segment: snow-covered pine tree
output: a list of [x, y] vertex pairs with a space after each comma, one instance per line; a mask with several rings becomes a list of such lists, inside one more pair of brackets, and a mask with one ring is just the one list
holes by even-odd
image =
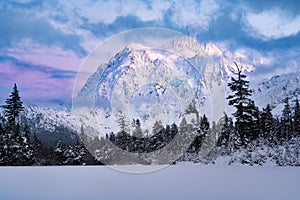
[[[192, 120], [191, 127], [191, 131], [192, 131], [194, 135], [191, 135], [195, 138], [194, 139], [187, 151], [190, 153], [195, 153], [199, 152], [200, 148], [202, 144], [203, 140], [208, 133], [209, 131], [209, 127], [210, 125], [208, 119], [205, 114], [199, 119], [197, 118], [196, 122], [193, 122]], [[199, 126], [195, 127], [193, 126], [197, 125]]]
[[296, 136], [300, 137], [300, 110], [299, 101], [297, 97], [296, 100], [295, 105], [293, 118], [294, 124], [294, 132], [295, 136]]
[[277, 145], [281, 143], [283, 140], [282, 138], [283, 126], [279, 118], [280, 117], [276, 117], [275, 119], [274, 117], [273, 125], [274, 135], [273, 140], [273, 144]]
[[260, 128], [261, 132], [260, 137], [267, 140], [269, 142], [273, 142], [274, 140], [274, 120], [271, 108], [269, 104], [265, 107], [267, 108], [263, 108], [263, 110], [260, 115]]
[[260, 112], [258, 108], [255, 104], [254, 101], [251, 100], [248, 106], [247, 105], [247, 109], [249, 109], [249, 114], [250, 112], [252, 116], [252, 120], [249, 122], [249, 126], [252, 128], [249, 140], [254, 140], [258, 138], [261, 132], [260, 127]]
[[208, 149], [209, 150], [216, 145], [217, 141], [218, 135], [221, 131], [221, 127], [219, 123], [217, 125], [215, 121], [213, 121], [211, 125], [211, 127], [207, 134], [203, 143], [203, 145], [206, 145]]
[[281, 139], [285, 140], [289, 140], [291, 138], [292, 134], [292, 119], [290, 106], [288, 96], [284, 101], [284, 108], [282, 112], [282, 116], [281, 121], [283, 128], [281, 137], [282, 137]]
[[152, 129], [152, 135], [158, 134], [160, 132], [164, 130], [164, 127], [161, 121], [159, 120], [160, 121], [156, 121], [153, 126]]
[[235, 106], [236, 110], [233, 115], [236, 119], [235, 126], [237, 131], [241, 138], [241, 144], [246, 145], [249, 139], [254, 139], [256, 135], [254, 134], [255, 124], [253, 116], [254, 110], [252, 109], [256, 108], [254, 102], [250, 98], [252, 92], [249, 88], [249, 81], [246, 80], [246, 75], [242, 74], [242, 69], [235, 62], [236, 70], [231, 69], [232, 73], [236, 75], [238, 78], [231, 77], [231, 81], [228, 85], [233, 94], [228, 96], [227, 99], [229, 99], [229, 105]]
[[18, 89], [16, 84], [14, 84], [13, 90], [8, 99], [7, 97], [6, 103], [3, 107], [5, 110], [5, 117], [7, 118], [7, 122], [4, 129], [3, 128], [2, 133], [0, 136], [0, 165], [30, 165], [34, 164], [35, 159], [34, 154], [32, 147], [29, 142], [29, 136], [28, 129], [25, 133], [20, 130], [20, 126], [19, 122], [16, 122], [16, 118], [19, 116], [20, 112], [24, 110], [23, 104], [20, 98]]
[[200, 118], [200, 130], [204, 133], [206, 133], [203, 135], [206, 135], [209, 130], [210, 124], [208, 120], [208, 119], [205, 114]]
[[262, 112], [261, 113], [260, 119], [261, 118], [260, 124], [260, 128], [262, 132], [262, 137], [267, 137], [267, 133], [272, 129], [273, 123], [274, 119], [273, 121], [273, 116], [271, 111], [272, 111], [270, 106], [268, 103], [265, 109], [264, 107]]
[[125, 117], [121, 112], [118, 118], [117, 117], [117, 122], [120, 128], [120, 131], [127, 134], [130, 134], [129, 124], [130, 126], [130, 124], [126, 119]]
[[7, 98], [5, 103], [6, 103], [3, 107], [5, 110], [5, 117], [7, 118], [8, 122], [8, 126], [13, 125], [15, 125], [16, 118], [18, 117], [20, 112], [24, 110], [23, 103], [21, 100], [20, 95], [19, 97], [19, 92], [17, 88], [17, 84], [15, 82], [12, 93], [10, 94], [9, 98]]
[[0, 122], [0, 135], [2, 135], [3, 131], [2, 124]]
[[171, 140], [172, 139], [171, 136], [171, 129], [170, 125], [166, 125], [165, 132], [165, 143], [168, 144]]
[[164, 140], [163, 136], [165, 135], [165, 129], [161, 121], [160, 120], [155, 122], [152, 128], [152, 134], [153, 134], [150, 141], [151, 141], [151, 146], [152, 150], [156, 150], [160, 148], [164, 145], [163, 140]]
[[233, 121], [231, 117], [228, 117], [228, 127], [229, 135], [227, 149], [229, 154], [233, 153], [235, 145], [237, 141], [236, 140], [237, 137], [236, 130], [235, 130]]
[[82, 126], [81, 124], [79, 136], [80, 141], [78, 143], [82, 144], [83, 145], [87, 145], [88, 144], [88, 140], [87, 136], [84, 132], [83, 124]]
[[226, 147], [227, 146], [229, 141], [230, 127], [228, 115], [225, 112], [224, 115], [220, 120], [219, 123], [220, 123], [221, 129], [219, 137], [217, 142], [217, 146], [224, 147]]
[[204, 138], [206, 137], [210, 130], [210, 124], [208, 120], [208, 119], [205, 114], [201, 117], [200, 118], [200, 124], [199, 128], [197, 132], [197, 136], [196, 136], [194, 141], [193, 144], [194, 146], [195, 144], [195, 150], [198, 151], [202, 145], [203, 143]]
[[18, 133], [11, 129], [6, 129], [2, 135], [0, 137], [0, 165], [11, 166], [22, 166], [33, 165], [35, 161], [35, 156], [32, 148], [27, 139], [19, 133]]
[[134, 118], [132, 123], [133, 131], [132, 135], [138, 138], [142, 138], [143, 136], [143, 132], [141, 126], [140, 120], [138, 119], [134, 120]]

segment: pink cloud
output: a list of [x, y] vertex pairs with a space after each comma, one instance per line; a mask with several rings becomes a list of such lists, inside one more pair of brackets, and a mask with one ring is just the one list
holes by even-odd
[[[17, 83], [19, 88], [22, 99], [28, 101], [27, 104], [31, 104], [31, 101], [35, 101], [38, 99], [44, 101], [55, 99], [60, 99], [63, 101], [67, 99], [71, 99], [72, 93], [73, 88], [74, 78], [70, 77], [62, 78], [57, 78], [53, 77], [53, 73], [40, 70], [36, 69], [19, 67], [12, 63], [8, 62], [3, 62], [5, 63], [0, 63], [0, 86], [8, 88], [12, 87], [14, 83]], [[1, 94], [1, 99], [6, 97], [10, 94]]]
[[70, 50], [66, 50], [59, 46], [42, 46], [41, 44], [35, 43], [28, 39], [24, 39], [14, 47], [6, 49], [7, 54], [25, 62], [35, 65], [43, 65], [51, 67], [60, 70], [68, 70], [77, 71], [82, 63], [84, 59], [83, 57], [78, 57], [74, 52]]

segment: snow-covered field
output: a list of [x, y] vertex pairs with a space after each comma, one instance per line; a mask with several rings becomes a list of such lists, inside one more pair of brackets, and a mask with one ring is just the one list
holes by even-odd
[[229, 199], [263, 199], [280, 200], [284, 199], [295, 200], [300, 200], [300, 168], [286, 167], [259, 167], [229, 166], [186, 164], [178, 164], [180, 165], [171, 166], [155, 172], [143, 174], [133, 174], [123, 173], [104, 166], [86, 167], [0, 167], [0, 200], [38, 200], [42, 199], [45, 200], [78, 200], [101, 199], [105, 200], [120, 199], [124, 200], [143, 199], [155, 200], [156, 199], [198, 199], [220, 199], [224, 200]]

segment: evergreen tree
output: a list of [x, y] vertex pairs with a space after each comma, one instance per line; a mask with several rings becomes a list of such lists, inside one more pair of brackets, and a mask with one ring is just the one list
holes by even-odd
[[246, 108], [249, 109], [249, 114], [250, 112], [252, 116], [252, 120], [250, 120], [249, 125], [250, 126], [252, 130], [250, 132], [250, 137], [248, 137], [252, 140], [254, 140], [258, 138], [261, 132], [260, 127], [260, 112], [258, 108], [255, 104], [254, 101], [250, 101], [249, 106]]
[[209, 121], [208, 120], [208, 119], [204, 113], [203, 117], [201, 117], [200, 122], [200, 130], [204, 133], [206, 134], [208, 132], [210, 125]]
[[0, 136], [0, 165], [13, 166], [19, 166], [30, 165], [34, 164], [35, 160], [35, 158], [33, 150], [27, 139], [19, 134], [15, 134], [14, 130], [8, 129]]
[[164, 127], [161, 121], [159, 120], [160, 121], [156, 121], [153, 126], [152, 130], [152, 134], [154, 135], [160, 133], [163, 129], [164, 131]]
[[171, 137], [171, 129], [170, 125], [166, 125], [165, 132], [165, 140], [166, 144], [170, 142], [172, 138]]
[[82, 126], [81, 124], [79, 138], [80, 138], [80, 142], [79, 143], [83, 145], [88, 145], [88, 140], [87, 136], [84, 132], [83, 124]]
[[293, 118], [294, 122], [294, 133], [296, 136], [300, 136], [300, 110], [299, 101], [297, 97], [296, 100], [295, 105]]
[[276, 145], [280, 144], [282, 141], [282, 134], [283, 126], [279, 118], [277, 117], [278, 118], [274, 118], [273, 123], [273, 128], [274, 134], [272, 135], [274, 135], [273, 139], [273, 143]]
[[29, 142], [30, 140], [30, 132], [29, 128], [27, 124], [25, 124], [24, 129], [24, 133], [25, 139], [26, 137]]
[[209, 132], [210, 128], [210, 124], [208, 120], [208, 119], [205, 114], [201, 117], [200, 116], [200, 121], [199, 128], [196, 133], [194, 140], [190, 146], [188, 150], [190, 152], [199, 152], [201, 146], [205, 137], [206, 137]]
[[151, 146], [153, 150], [156, 150], [162, 147], [163, 147], [164, 143], [164, 138], [163, 138], [165, 134], [165, 129], [161, 121], [159, 120], [160, 121], [156, 121], [153, 126], [152, 130], [152, 134], [153, 134], [150, 140], [151, 142]]
[[20, 112], [24, 110], [23, 103], [20, 98], [16, 83], [15, 82], [13, 89], [13, 90], [8, 99], [6, 99], [6, 105], [3, 106], [5, 110], [5, 116], [6, 116], [9, 123], [9, 125], [14, 125], [17, 117], [19, 116]]
[[233, 114], [236, 120], [235, 125], [237, 131], [241, 138], [241, 144], [246, 145], [248, 140], [256, 138], [254, 127], [255, 129], [255, 123], [253, 117], [256, 108], [254, 102], [250, 98], [252, 92], [249, 88], [249, 81], [246, 80], [246, 75], [242, 74], [241, 68], [235, 63], [236, 69], [231, 71], [238, 77], [236, 78], [231, 77], [231, 81], [228, 85], [230, 89], [234, 94], [227, 97], [229, 100], [229, 105], [235, 106], [236, 110], [234, 114]]
[[219, 137], [217, 142], [217, 146], [221, 146], [225, 147], [227, 146], [229, 142], [230, 128], [229, 119], [227, 114], [225, 112], [223, 117], [222, 117], [220, 121], [221, 125], [221, 129]]
[[[236, 139], [239, 138], [237, 139], [241, 138], [239, 136], [238, 138], [234, 127], [233, 121], [231, 117], [228, 117], [228, 127], [229, 135], [227, 149], [229, 154], [230, 154], [234, 151], [234, 147], [235, 147], [237, 142]], [[239, 146], [238, 144], [237, 146]]]
[[178, 127], [174, 122], [171, 126], [170, 131], [171, 138], [174, 138], [178, 132]]
[[204, 144], [209, 152], [216, 144], [218, 140], [217, 141], [218, 137], [218, 136], [221, 130], [220, 129], [219, 123], [218, 126], [214, 120], [211, 125], [211, 127], [207, 134], [203, 143], [203, 146]]
[[283, 108], [281, 122], [283, 126], [282, 134], [282, 138], [280, 139], [286, 140], [290, 139], [292, 134], [292, 120], [291, 111], [289, 103], [289, 99], [287, 97], [284, 101], [285, 105], [284, 106], [284, 110]]
[[273, 130], [274, 126], [274, 119], [273, 117], [271, 108], [269, 104], [263, 110], [260, 117], [261, 119], [260, 124], [260, 128], [261, 132], [260, 137], [265, 138], [263, 139], [268, 139], [269, 142], [273, 141], [274, 134]]
[[0, 165], [32, 165], [35, 161], [35, 157], [33, 149], [30, 143], [30, 134], [29, 129], [26, 124], [23, 132], [21, 130], [19, 122], [16, 122], [16, 118], [19, 116], [20, 112], [24, 110], [24, 108], [20, 99], [19, 92], [15, 83], [13, 89], [13, 90], [9, 97], [6, 101], [6, 103], [3, 107], [5, 110], [5, 117], [7, 118], [7, 122], [6, 126], [2, 131], [0, 138]]
[[138, 118], [137, 120], [133, 120], [132, 124], [133, 130], [133, 131], [132, 135], [138, 138], [142, 138], [143, 136], [143, 134], [140, 121]]
[[117, 120], [118, 126], [119, 124], [120, 130], [121, 132], [129, 134], [129, 126], [130, 124], [126, 119], [124, 115], [120, 114], [120, 116]]
[[189, 137], [189, 133], [191, 133], [191, 130], [192, 128], [190, 124], [189, 125], [185, 117], [183, 117], [179, 125], [179, 129], [178, 134], [179, 132], [178, 138], [180, 138], [180, 139], [176, 145], [177, 149], [177, 150], [181, 151], [184, 146], [186, 145], [189, 138], [187, 137]]
[[2, 124], [0, 122], [0, 135], [2, 135], [3, 131]]
[[33, 141], [32, 142], [35, 148], [35, 149], [39, 149], [41, 146], [42, 145], [40, 140], [37, 135], [37, 134], [36, 130], [33, 135]]
[[62, 143], [60, 139], [56, 144], [56, 146], [54, 148], [55, 157], [54, 158], [55, 164], [60, 165], [62, 165], [64, 163], [65, 159], [64, 157], [65, 147]]
[[35, 164], [38, 165], [40, 165], [40, 160], [42, 157], [42, 145], [40, 140], [37, 135], [37, 133], [35, 130], [33, 134], [32, 141], [30, 142], [30, 146], [34, 153]]

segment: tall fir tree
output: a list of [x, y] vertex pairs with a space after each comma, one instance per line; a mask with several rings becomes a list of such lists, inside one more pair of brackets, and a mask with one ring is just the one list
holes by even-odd
[[125, 116], [121, 113], [120, 114], [118, 118], [117, 117], [117, 122], [119, 126], [121, 132], [128, 134], [130, 134], [130, 128], [129, 130], [130, 123], [127, 121]]
[[300, 110], [299, 101], [297, 97], [296, 100], [295, 105], [293, 118], [294, 124], [294, 132], [295, 136], [300, 136]]
[[274, 120], [271, 108], [269, 104], [263, 110], [261, 113], [260, 118], [261, 118], [260, 123], [260, 131], [261, 129], [260, 137], [266, 139], [270, 142], [274, 140]]
[[19, 116], [20, 112], [24, 110], [23, 103], [21, 100], [20, 95], [19, 97], [19, 92], [17, 88], [17, 84], [15, 82], [12, 93], [10, 94], [9, 98], [7, 98], [5, 103], [6, 103], [3, 107], [5, 110], [5, 117], [7, 118], [9, 125], [15, 125], [16, 121], [16, 118]]
[[0, 165], [30, 165], [34, 164], [35, 160], [35, 156], [33, 151], [32, 146], [29, 142], [29, 135], [30, 135], [28, 127], [25, 126], [25, 133], [21, 131], [20, 123], [15, 120], [19, 116], [20, 112], [24, 110], [23, 104], [20, 98], [18, 89], [16, 84], [14, 84], [13, 90], [6, 102], [7, 103], [3, 106], [5, 110], [5, 116], [7, 120], [6, 126], [2, 132], [3, 132], [0, 137]]
[[2, 135], [3, 131], [2, 124], [0, 122], [0, 135]]
[[138, 119], [134, 120], [134, 118], [132, 124], [133, 130], [132, 135], [138, 138], [142, 138], [144, 136], [143, 133], [141, 126], [140, 120]]
[[246, 145], [249, 139], [255, 138], [254, 132], [253, 128], [255, 128], [255, 123], [253, 118], [253, 114], [257, 111], [253, 110], [256, 109], [254, 102], [250, 98], [252, 92], [249, 88], [249, 81], [246, 80], [246, 75], [242, 74], [242, 69], [235, 62], [236, 70], [232, 69], [231, 71], [237, 76], [237, 78], [231, 77], [231, 81], [228, 85], [233, 94], [228, 96], [227, 99], [229, 99], [229, 105], [235, 106], [236, 110], [233, 115], [236, 120], [235, 125], [237, 132], [240, 136], [241, 142], [242, 145]]
[[230, 128], [229, 118], [227, 114], [225, 113], [223, 114], [225, 115], [221, 118], [219, 123], [220, 123], [221, 128], [219, 138], [218, 136], [217, 146], [221, 146], [225, 147], [227, 146], [229, 142]]
[[281, 138], [283, 140], [289, 140], [291, 138], [292, 134], [292, 120], [291, 111], [290, 107], [289, 100], [288, 98], [285, 98], [284, 103], [284, 108], [282, 112], [282, 116], [281, 121], [283, 128]]
[[162, 123], [162, 121], [158, 120], [160, 121], [156, 121], [153, 126], [152, 129], [152, 135], [158, 134], [163, 131], [164, 131], [165, 128], [164, 127]]
[[200, 118], [200, 130], [203, 132], [207, 133], [210, 127], [210, 123], [209, 123], [208, 119], [205, 114]]
[[88, 138], [84, 131], [83, 125], [82, 124], [80, 128], [79, 139], [80, 141], [78, 143], [83, 145], [87, 145], [89, 141], [88, 142]]
[[260, 120], [261, 122], [260, 116], [260, 112], [258, 108], [255, 104], [254, 101], [251, 100], [248, 106], [247, 105], [247, 110], [249, 110], [249, 114], [250, 112], [252, 116], [252, 120], [249, 121], [249, 127], [251, 127], [250, 135], [249, 139], [254, 140], [258, 138], [261, 132], [260, 127]]

